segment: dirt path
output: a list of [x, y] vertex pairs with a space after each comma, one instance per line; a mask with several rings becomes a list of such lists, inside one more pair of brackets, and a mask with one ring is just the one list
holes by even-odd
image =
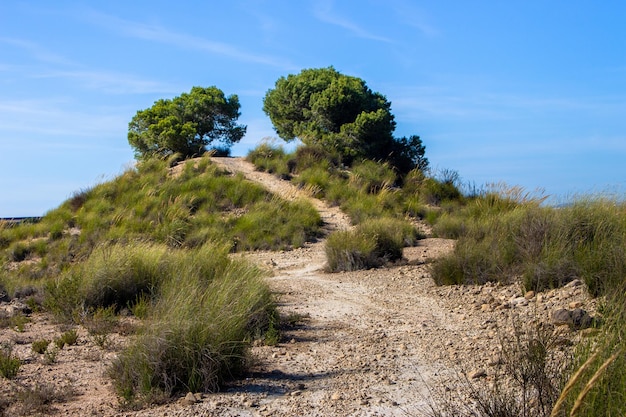
[[[512, 315], [526, 322], [572, 302], [588, 303], [583, 289], [575, 287], [554, 291], [523, 301], [518, 286], [436, 287], [429, 275], [429, 261], [453, 249], [453, 240], [428, 238], [415, 247], [405, 249], [406, 264], [374, 270], [332, 274], [324, 273], [325, 258], [323, 241], [289, 252], [257, 252], [240, 255], [267, 268], [270, 273], [268, 283], [278, 296], [280, 314], [293, 318], [293, 326], [286, 330], [278, 346], [257, 346], [252, 349], [253, 372], [245, 379], [232, 384], [222, 393], [197, 395], [196, 401], [181, 400], [162, 406], [134, 412], [119, 412], [108, 380], [102, 374], [114, 352], [104, 352], [87, 342], [62, 352], [56, 365], [45, 366], [34, 360], [21, 373], [22, 382], [36, 380], [46, 369], [57, 380], [72, 386], [80, 395], [56, 407], [58, 415], [185, 416], [421, 416], [434, 394], [443, 392], [446, 386], [454, 388], [454, 382], [460, 374], [481, 370], [481, 381], [488, 383], [494, 372], [494, 357], [499, 351], [498, 334], [506, 328]], [[242, 172], [248, 179], [258, 182], [285, 199], [311, 198], [289, 183], [253, 169], [252, 165], [239, 158], [214, 158], [215, 162], [230, 172]], [[349, 227], [349, 220], [337, 207], [329, 207], [320, 200], [312, 199], [330, 231]], [[43, 322], [40, 327], [30, 323], [20, 336], [24, 346], [40, 332], [53, 326]], [[83, 361], [71, 360], [71, 354]], [[463, 394], [455, 393], [463, 401]]]

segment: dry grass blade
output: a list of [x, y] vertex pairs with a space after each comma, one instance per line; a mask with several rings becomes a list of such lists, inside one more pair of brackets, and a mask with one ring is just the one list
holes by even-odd
[[596, 352], [577, 370], [575, 374], [571, 377], [562, 391], [549, 417], [554, 417], [558, 416], [558, 414], [565, 400], [574, 386], [578, 381], [583, 373], [584, 373], [599, 354], [599, 352]]
[[622, 350], [615, 353], [603, 363], [592, 377], [587, 383], [584, 388], [580, 393], [577, 398], [575, 403], [570, 413], [570, 417], [575, 417], [583, 403], [586, 396], [609, 365], [618, 357]]

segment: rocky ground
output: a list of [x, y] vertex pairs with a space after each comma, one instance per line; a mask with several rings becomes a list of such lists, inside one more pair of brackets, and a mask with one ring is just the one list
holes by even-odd
[[[522, 293], [518, 285], [499, 285], [436, 287], [429, 275], [429, 261], [453, 249], [454, 241], [428, 237], [416, 247], [404, 249], [405, 262], [375, 270], [331, 274], [324, 272], [324, 240], [289, 252], [256, 252], [241, 255], [263, 266], [268, 272], [268, 283], [278, 296], [280, 313], [290, 322], [277, 346], [258, 345], [251, 349], [252, 371], [247, 377], [228, 386], [224, 392], [216, 394], [192, 393], [168, 404], [139, 411], [121, 410], [105, 374], [106, 366], [129, 338], [123, 334], [111, 333], [102, 345], [80, 327], [77, 345], [60, 349], [54, 358], [32, 352], [32, 342], [44, 338], [53, 339], [65, 331], [44, 315], [32, 313], [20, 332], [15, 327], [0, 330], [0, 341], [13, 343], [15, 352], [24, 362], [15, 380], [0, 379], [0, 394], [6, 397], [10, 392], [39, 385], [51, 392], [52, 402], [39, 408], [48, 415], [109, 416], [422, 416], [439, 396], [451, 395], [461, 402], [470, 402], [466, 391], [458, 388], [465, 376], [479, 386], [489, 387], [501, 371], [501, 340], [511, 335], [515, 327], [535, 328], [541, 323], [553, 323], [555, 312], [562, 310], [556, 324], [584, 320], [580, 308], [593, 313], [596, 307], [579, 281], [564, 288], [540, 294]], [[237, 158], [215, 159], [227, 170], [240, 172], [286, 198], [308, 198], [305, 193], [278, 179], [256, 171], [248, 164]], [[566, 356], [573, 342], [588, 331], [573, 331], [567, 324], [556, 326], [549, 327], [557, 354]], [[330, 230], [349, 227], [348, 219], [340, 211], [312, 199]], [[31, 400], [26, 396], [7, 410], [8, 415], [32, 415], [37, 408], [26, 409]]]

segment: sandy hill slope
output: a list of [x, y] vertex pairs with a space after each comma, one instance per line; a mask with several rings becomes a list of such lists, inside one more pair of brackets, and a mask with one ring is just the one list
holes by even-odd
[[[404, 249], [405, 263], [376, 270], [331, 274], [325, 272], [324, 239], [294, 251], [236, 254], [257, 263], [269, 271], [268, 283], [278, 296], [280, 313], [292, 322], [278, 345], [252, 347], [253, 370], [245, 379], [232, 383], [223, 393], [190, 395], [173, 403], [139, 411], [120, 411], [110, 385], [103, 373], [106, 365], [126, 339], [121, 335], [112, 335], [109, 349], [100, 349], [82, 332], [77, 346], [61, 351], [55, 363], [47, 365], [34, 358], [20, 370], [21, 382], [48, 381], [75, 393], [64, 403], [53, 405], [57, 415], [154, 416], [387, 416], [423, 415], [433, 397], [449, 389], [456, 393], [455, 382], [464, 373], [476, 377], [476, 383], [488, 385], [496, 371], [500, 337], [510, 331], [512, 316], [519, 322], [529, 322], [534, 319], [547, 320], [550, 312], [557, 308], [589, 303], [582, 288], [574, 286], [524, 298], [517, 286], [436, 287], [429, 275], [429, 261], [453, 249], [454, 241], [427, 237], [417, 247]], [[212, 158], [216, 163], [230, 172], [239, 172], [286, 199], [311, 198], [296, 187], [271, 175], [255, 171], [252, 165], [240, 158]], [[58, 330], [43, 317], [38, 317], [20, 333], [4, 329], [0, 337], [19, 339], [20, 354], [33, 357], [28, 343]], [[327, 232], [350, 227], [349, 219], [337, 208], [315, 199], [311, 199], [326, 224]], [[563, 331], [563, 339], [573, 338], [574, 334]], [[467, 400], [460, 390], [456, 395], [461, 402]]]

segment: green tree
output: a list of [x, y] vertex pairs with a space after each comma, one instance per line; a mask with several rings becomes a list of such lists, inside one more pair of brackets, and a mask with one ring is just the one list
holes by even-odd
[[[391, 162], [398, 170], [406, 172], [415, 167], [418, 160], [426, 161], [423, 153], [424, 149], [418, 136], [396, 140], [393, 135], [396, 125], [391, 109], [391, 104], [382, 94], [372, 91], [362, 79], [341, 74], [332, 67], [317, 69], [305, 69], [298, 74], [280, 78], [275, 84], [275, 88], [268, 91], [264, 99], [263, 110], [270, 118], [279, 137], [287, 141], [298, 138], [306, 145], [314, 145], [337, 151], [347, 164], [358, 159], [384, 160]], [[415, 149], [409, 147], [417, 145], [422, 146]]]
[[189, 158], [203, 154], [209, 144], [215, 141], [221, 142], [221, 147], [229, 147], [240, 140], [246, 132], [246, 126], [235, 124], [240, 114], [240, 105], [237, 95], [232, 95], [227, 98], [221, 90], [214, 86], [205, 88], [199, 87], [193, 87], [189, 93], [184, 93], [173, 99], [161, 99], [155, 102], [153, 106], [147, 109], [138, 111], [129, 124], [128, 140], [135, 153], [136, 159], [144, 159], [154, 156], [166, 156], [180, 152], [182, 158]]
[[407, 172], [416, 168], [423, 172], [427, 171], [429, 168], [429, 162], [425, 155], [425, 148], [420, 137], [416, 135], [413, 135], [408, 138], [404, 137], [395, 140], [394, 147], [394, 152], [390, 155], [389, 162], [401, 172]]

